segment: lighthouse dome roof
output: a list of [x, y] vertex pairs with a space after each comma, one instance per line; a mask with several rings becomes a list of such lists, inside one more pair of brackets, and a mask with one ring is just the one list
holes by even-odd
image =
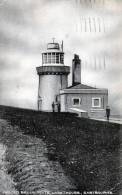
[[59, 53], [63, 53], [62, 48], [62, 44], [60, 47], [59, 43], [53, 42], [51, 42], [47, 44], [47, 47], [45, 51], [42, 52], [45, 53], [49, 53], [52, 52], [50, 53], [54, 52]]
[[47, 50], [52, 49], [58, 49], [59, 50], [60, 49], [59, 44], [60, 43], [48, 43], [47, 46]]

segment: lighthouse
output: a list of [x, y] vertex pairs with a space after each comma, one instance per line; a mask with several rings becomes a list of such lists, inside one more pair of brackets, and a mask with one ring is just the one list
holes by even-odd
[[79, 116], [96, 118], [96, 117], [100, 118], [104, 118], [106, 109], [106, 107], [108, 104], [108, 90], [106, 89], [102, 89], [91, 86], [86, 85], [81, 82], [81, 63], [82, 61], [79, 56], [80, 55], [74, 54], [74, 57], [72, 61], [72, 85], [68, 87], [68, 76], [70, 72], [70, 66], [66, 66], [64, 62], [63, 42], [60, 44], [54, 41], [54, 38], [52, 42], [47, 44], [46, 50], [41, 54], [42, 56], [42, 65], [36, 68], [37, 69], [37, 73], [39, 77], [38, 94], [38, 110], [43, 111], [50, 112], [52, 111], [57, 112], [55, 111], [62, 112], [73, 112], [79, 114]]
[[64, 64], [64, 60], [63, 41], [61, 45], [58, 43], [54, 41], [54, 38], [52, 42], [47, 44], [47, 46], [46, 51], [42, 52], [42, 65], [36, 68], [37, 69], [37, 73], [39, 76], [38, 95], [38, 110], [45, 111], [52, 111], [52, 106], [55, 105], [55, 107], [59, 105], [60, 103], [60, 98], [59, 93], [60, 95], [60, 90], [62, 90], [68, 87], [68, 75], [70, 72], [70, 67], [65, 65]]

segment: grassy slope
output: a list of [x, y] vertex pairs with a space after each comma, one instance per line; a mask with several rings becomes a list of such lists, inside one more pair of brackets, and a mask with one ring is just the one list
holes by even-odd
[[58, 160], [64, 168], [65, 172], [75, 180], [77, 188], [82, 191], [83, 190], [91, 191], [97, 190], [101, 191], [113, 189], [115, 187], [114, 191], [116, 191], [116, 186], [118, 185], [119, 181], [119, 165], [120, 133], [120, 125], [105, 122], [95, 121], [89, 119], [77, 118], [73, 114], [65, 113], [48, 113], [38, 112], [34, 111], [8, 107], [0, 106], [0, 112], [1, 117], [7, 119], [13, 126], [18, 125], [23, 132], [27, 134], [35, 135], [38, 137], [40, 137], [47, 143], [49, 152], [48, 157], [52, 160]]

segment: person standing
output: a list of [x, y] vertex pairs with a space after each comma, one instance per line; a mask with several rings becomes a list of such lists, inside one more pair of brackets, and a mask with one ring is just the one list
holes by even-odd
[[52, 106], [52, 111], [55, 112], [55, 105], [53, 101]]
[[58, 112], [60, 112], [61, 108], [60, 103], [58, 103]]
[[110, 113], [110, 107], [108, 106], [106, 106], [106, 116], [108, 121], [109, 121]]

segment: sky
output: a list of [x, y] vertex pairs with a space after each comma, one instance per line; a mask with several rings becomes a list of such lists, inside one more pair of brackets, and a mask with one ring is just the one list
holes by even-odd
[[[61, 43], [62, 39], [64, 41], [65, 65], [71, 66], [74, 54], [78, 54], [81, 60], [82, 67], [81, 78], [82, 83], [97, 87], [107, 88], [109, 92], [109, 104], [114, 114], [121, 114], [122, 102], [121, 104], [122, 92], [122, 80], [121, 76], [122, 70], [122, 53], [121, 55], [122, 47], [122, 21], [121, 17], [122, 9], [122, 0], [20, 0], [0, 0], [0, 104], [28, 108], [33, 109], [37, 109], [38, 80], [38, 76], [36, 72], [36, 67], [41, 65], [41, 52], [46, 49], [47, 43], [52, 41], [52, 38], [55, 38], [55, 41]], [[71, 85], [71, 74], [69, 77], [69, 85]]]

